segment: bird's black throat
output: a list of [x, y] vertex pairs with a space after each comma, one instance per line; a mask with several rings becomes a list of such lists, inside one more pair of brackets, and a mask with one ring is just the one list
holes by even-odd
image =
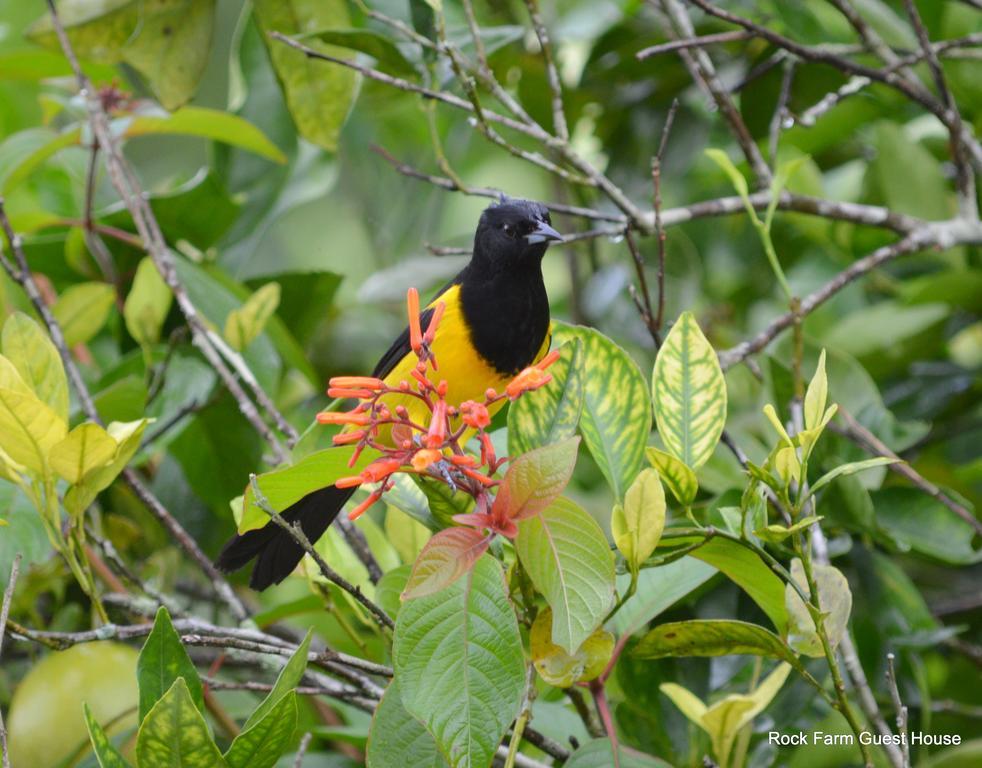
[[460, 298], [462, 310], [475, 349], [486, 362], [502, 375], [514, 375], [532, 363], [548, 333], [550, 318], [548, 298], [541, 273], [541, 258], [532, 256], [519, 265], [512, 265], [507, 269], [487, 269], [479, 262], [472, 262], [460, 275]]

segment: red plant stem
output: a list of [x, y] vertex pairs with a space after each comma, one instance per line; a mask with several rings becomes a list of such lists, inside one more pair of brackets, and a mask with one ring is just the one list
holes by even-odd
[[620, 768], [619, 757], [619, 744], [606, 695], [604, 683], [599, 678], [589, 683], [589, 689], [593, 697], [595, 706], [603, 724], [605, 730], [611, 743], [615, 768]]

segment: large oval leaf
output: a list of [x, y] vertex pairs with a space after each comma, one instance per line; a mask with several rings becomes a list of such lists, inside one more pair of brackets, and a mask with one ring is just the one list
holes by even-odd
[[157, 701], [161, 699], [177, 679], [183, 679], [190, 697], [198, 709], [203, 711], [204, 705], [202, 686], [196, 670], [172, 623], [167, 609], [162, 606], [157, 611], [153, 628], [142, 649], [138, 661], [137, 670], [140, 698], [139, 716], [142, 722]]
[[373, 768], [447, 768], [447, 763], [431, 735], [403, 706], [398, 687], [398, 681], [392, 680], [374, 713], [368, 737], [366, 756], [367, 764]]
[[614, 558], [602, 529], [586, 511], [568, 499], [560, 498], [539, 514], [519, 523], [519, 533], [514, 542], [516, 551], [537, 590], [544, 595], [553, 611], [552, 640], [570, 654], [575, 653], [581, 644], [600, 624], [612, 606], [614, 597]]
[[623, 503], [615, 505], [611, 521], [612, 534], [618, 549], [626, 560], [631, 571], [636, 573], [642, 564], [654, 551], [663, 533], [666, 513], [666, 503], [664, 491], [657, 472], [653, 469], [645, 468], [638, 476], [628, 490]]
[[658, 758], [647, 755], [625, 746], [619, 744], [616, 760], [614, 755], [613, 746], [609, 738], [602, 738], [589, 741], [576, 750], [565, 764], [566, 768], [610, 768], [616, 764], [623, 768], [668, 768], [669, 764]]
[[622, 498], [644, 463], [644, 450], [651, 427], [650, 400], [644, 378], [637, 366], [625, 351], [608, 338], [594, 329], [555, 323], [553, 330], [554, 344], [563, 344], [579, 340], [582, 345], [582, 365], [584, 377], [584, 401], [580, 421], [580, 429], [587, 446], [618, 499]]
[[660, 436], [669, 452], [695, 471], [710, 458], [717, 444], [725, 423], [727, 398], [725, 383], [716, 353], [703, 334], [692, 314], [687, 312], [680, 316], [659, 351], [654, 368], [652, 386], [655, 418]]
[[[345, 27], [350, 24], [345, 0], [257, 0], [254, 5], [255, 18], [263, 33], [274, 69], [283, 90], [290, 113], [301, 135], [309, 141], [330, 151], [336, 150], [340, 131], [353, 101], [357, 84], [357, 74], [345, 67], [307, 58], [305, 54], [267, 36], [269, 32], [276, 31], [289, 35], [330, 27]], [[307, 40], [307, 45], [320, 51], [342, 57], [350, 56], [349, 51], [315, 40]]]
[[562, 356], [548, 369], [553, 381], [544, 387], [525, 394], [509, 406], [508, 417], [508, 437], [509, 453], [513, 456], [521, 455], [535, 448], [557, 442], [574, 435], [578, 426], [584, 402], [585, 371], [582, 364], [583, 356], [581, 340], [574, 338], [573, 343], [565, 344], [560, 350]]
[[237, 735], [225, 755], [229, 768], [272, 768], [287, 747], [296, 728], [298, 710], [295, 691], [288, 691], [285, 695], [281, 696], [263, 717]]
[[4, 355], [17, 370], [24, 383], [36, 396], [46, 404], [63, 420], [68, 421], [69, 397], [67, 380], [59, 353], [47, 335], [35, 321], [21, 312], [15, 312], [5, 321], [2, 332], [2, 350]]
[[525, 661], [516, 616], [508, 599], [500, 564], [493, 558], [485, 554], [466, 576], [437, 594], [405, 602], [397, 618], [393, 647], [393, 660], [403, 706], [426, 726], [453, 768], [488, 767], [501, 740], [520, 708], [525, 685]]

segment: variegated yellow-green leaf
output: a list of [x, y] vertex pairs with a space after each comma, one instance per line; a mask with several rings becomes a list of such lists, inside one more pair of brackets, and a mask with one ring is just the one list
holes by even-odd
[[614, 636], [602, 628], [598, 629], [582, 643], [575, 653], [571, 654], [552, 642], [552, 612], [549, 607], [538, 613], [530, 633], [530, 652], [536, 670], [541, 678], [550, 685], [566, 688], [577, 682], [589, 681], [599, 676], [604, 670], [611, 657], [614, 646]]
[[86, 343], [99, 332], [105, 323], [113, 306], [115, 293], [111, 285], [100, 282], [87, 282], [71, 286], [61, 294], [52, 309], [53, 313], [61, 328], [67, 344], [71, 346]]
[[[812, 564], [813, 574], [817, 589], [819, 607], [824, 616], [824, 627], [833, 650], [838, 645], [846, 631], [852, 604], [852, 596], [847, 579], [838, 569], [830, 565]], [[785, 588], [785, 599], [789, 621], [787, 639], [790, 646], [799, 653], [813, 657], [820, 657], [824, 655], [823, 645], [815, 630], [815, 625], [808, 610], [797, 591], [788, 583]], [[795, 558], [791, 564], [791, 576], [807, 595], [809, 590], [801, 559]]]
[[65, 437], [67, 430], [66, 422], [47, 405], [33, 394], [0, 387], [0, 447], [15, 462], [40, 475], [46, 472], [48, 451]]
[[65, 438], [53, 447], [49, 453], [49, 462], [53, 470], [71, 484], [77, 483], [90, 472], [103, 466], [113, 459], [117, 450], [117, 444], [109, 434], [98, 424], [88, 422], [76, 426]]
[[612, 515], [611, 526], [613, 537], [618, 549], [623, 555], [632, 572], [637, 572], [641, 565], [654, 551], [658, 544], [664, 529], [666, 510], [666, 502], [664, 492], [657, 471], [651, 468], [645, 468], [638, 476], [627, 491], [623, 504], [617, 504]]
[[828, 393], [828, 381], [825, 368], [826, 356], [824, 348], [820, 354], [815, 373], [808, 386], [804, 401], [804, 424], [807, 429], [813, 429], [819, 424], [825, 412]]
[[[273, 30], [288, 35], [326, 28], [350, 26], [350, 19], [345, 0], [257, 0], [254, 4], [254, 16], [263, 34], [273, 67], [285, 96], [288, 108], [300, 134], [309, 141], [329, 151], [335, 151], [340, 132], [355, 96], [358, 78], [356, 73], [345, 67], [307, 58], [304, 53], [267, 36]], [[350, 56], [350, 51], [315, 40], [306, 40], [307, 45], [321, 52], [341, 57]]]
[[898, 458], [881, 456], [870, 459], [844, 464], [834, 468], [825, 474], [815, 482], [810, 491], [809, 495], [813, 495], [819, 490], [827, 485], [833, 480], [838, 477], [851, 475], [872, 468], [880, 466], [893, 464], [902, 461]]
[[664, 451], [650, 447], [645, 451], [648, 460], [657, 470], [662, 481], [671, 491], [680, 504], [687, 506], [693, 502], [698, 492], [698, 481], [695, 473], [679, 459]]
[[170, 308], [172, 297], [170, 289], [160, 275], [150, 257], [145, 257], [139, 264], [129, 293], [124, 304], [124, 319], [128, 331], [133, 338], [142, 345], [154, 344], [159, 340], [162, 327]]
[[156, 703], [149, 712], [139, 728], [136, 747], [137, 763], [142, 766], [178, 766], [182, 768], [226, 768], [227, 764], [214, 742], [206, 722], [194, 703], [187, 684], [183, 677], [178, 677], [165, 694]]
[[261, 332], [278, 307], [281, 293], [279, 283], [272, 282], [264, 285], [256, 291], [238, 308], [233, 310], [228, 314], [225, 325], [224, 335], [230, 346], [239, 351], [244, 350]]
[[679, 317], [658, 353], [653, 372], [652, 390], [655, 417], [660, 435], [668, 451], [694, 471], [704, 464], [711, 456], [721, 435], [726, 419], [727, 396], [724, 378], [715, 352], [703, 334], [692, 314], [686, 311]]
[[650, 400], [643, 376], [635, 363], [625, 351], [608, 338], [594, 329], [555, 323], [553, 330], [553, 344], [562, 345], [578, 339], [582, 342], [582, 364], [584, 375], [584, 401], [580, 421], [580, 430], [588, 448], [618, 499], [623, 499], [627, 489], [644, 464], [644, 450], [651, 427], [651, 413]]
[[14, 312], [5, 322], [2, 333], [2, 350], [4, 355], [17, 370], [24, 384], [62, 420], [67, 422], [69, 401], [68, 387], [62, 361], [56, 348], [47, 335], [36, 322], [21, 312]]
[[581, 340], [575, 338], [573, 343], [567, 343], [560, 348], [561, 357], [548, 369], [553, 381], [544, 387], [524, 395], [509, 406], [508, 417], [508, 431], [509, 453], [513, 456], [521, 455], [535, 448], [555, 443], [572, 436], [576, 433], [583, 407], [585, 375]]

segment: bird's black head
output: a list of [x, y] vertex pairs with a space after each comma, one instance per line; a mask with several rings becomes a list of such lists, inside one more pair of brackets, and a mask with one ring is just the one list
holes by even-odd
[[504, 198], [499, 202], [490, 206], [483, 212], [476, 232], [473, 253], [475, 262], [492, 271], [519, 268], [525, 266], [538, 266], [550, 242], [562, 240], [562, 236], [552, 227], [548, 210], [544, 205], [533, 201], [511, 198]]

